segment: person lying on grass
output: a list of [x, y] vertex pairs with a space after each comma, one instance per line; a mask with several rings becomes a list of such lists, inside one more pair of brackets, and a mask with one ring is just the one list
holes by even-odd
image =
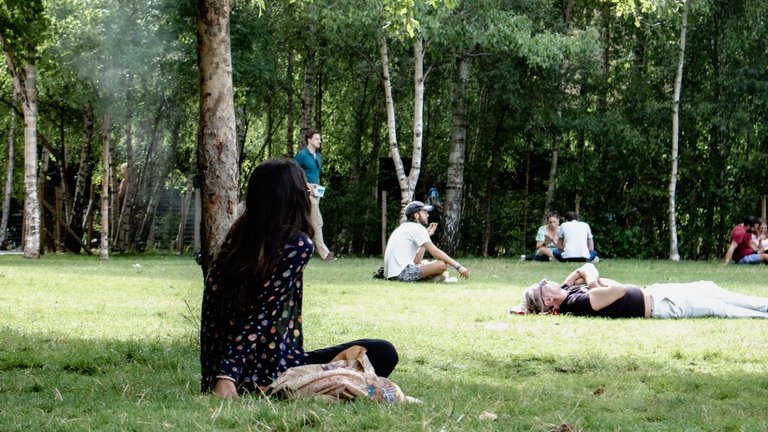
[[616, 318], [688, 318], [709, 317], [732, 318], [768, 318], [768, 298], [754, 297], [728, 291], [709, 281], [702, 281], [687, 283], [670, 283], [652, 284], [642, 289], [633, 285], [623, 284], [613, 280], [600, 277], [594, 265], [588, 263], [572, 272], [561, 285], [545, 279], [529, 287], [524, 291], [521, 304], [509, 311], [516, 314], [550, 313], [555, 314], [560, 313], [581, 316]]
[[390, 342], [377, 339], [362, 339], [328, 348], [306, 352], [303, 348], [302, 312], [303, 272], [313, 252], [309, 197], [304, 173], [294, 161], [273, 159], [257, 165], [249, 179], [245, 210], [231, 227], [223, 245], [206, 278], [202, 306], [200, 342], [201, 388], [203, 392], [213, 392], [222, 397], [236, 397], [240, 393], [263, 390], [289, 368], [302, 365], [329, 363], [337, 354], [354, 345], [363, 346], [377, 375], [387, 377], [394, 369], [398, 361], [397, 351]]

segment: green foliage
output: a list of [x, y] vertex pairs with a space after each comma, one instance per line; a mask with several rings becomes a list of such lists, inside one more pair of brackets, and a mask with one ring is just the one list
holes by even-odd
[[[405, 158], [410, 155], [413, 107], [412, 36], [424, 38], [426, 69], [422, 173], [416, 196], [437, 185], [445, 197], [458, 61], [468, 59], [465, 173], [460, 253], [481, 254], [484, 233], [489, 233], [489, 251], [513, 256], [530, 252], [532, 231], [541, 223], [554, 145], [560, 146], [551, 207], [562, 212], [577, 206], [592, 226], [598, 248], [605, 257], [666, 257], [668, 246], [668, 189], [670, 169], [672, 86], [677, 65], [681, 1], [624, 0], [571, 2], [478, 0], [426, 1], [401, 0], [260, 2], [234, 1], [230, 25], [234, 89], [240, 125], [247, 128], [241, 162], [242, 179], [264, 158], [286, 154], [289, 113], [293, 119], [291, 145], [296, 146], [306, 62], [311, 62], [315, 74], [310, 121], [324, 132], [324, 176], [331, 193], [323, 202], [328, 242], [339, 251], [378, 253], [380, 204], [374, 199], [386, 186], [380, 160], [388, 156], [378, 36], [387, 36], [400, 149]], [[90, 103], [97, 119], [110, 113], [115, 162], [126, 158], [128, 137], [132, 139], [137, 166], [145, 163], [155, 116], [160, 115], [157, 158], [173, 167], [167, 187], [183, 189], [194, 175], [197, 128], [197, 95], [195, 5], [193, 1], [158, 0], [38, 1], [0, 1], [0, 19], [16, 54], [25, 56], [24, 40], [37, 44], [40, 132], [55, 149], [48, 180], [56, 181], [63, 158], [68, 182], [79, 163], [84, 114]], [[684, 259], [711, 259], [723, 255], [730, 227], [748, 214], [757, 214], [766, 178], [768, 85], [766, 79], [764, 0], [738, 2], [692, 1], [682, 93], [677, 211], [680, 251]], [[100, 128], [98, 121], [91, 155], [94, 179], [100, 180]], [[399, 191], [390, 189], [389, 229], [397, 222]], [[10, 88], [6, 73], [0, 79], [0, 107], [10, 104]], [[8, 112], [0, 109], [0, 151], [5, 149]], [[174, 155], [169, 155], [177, 120], [181, 133]], [[13, 195], [20, 200], [22, 175], [17, 171]], [[7, 151], [1, 151], [2, 174]]]

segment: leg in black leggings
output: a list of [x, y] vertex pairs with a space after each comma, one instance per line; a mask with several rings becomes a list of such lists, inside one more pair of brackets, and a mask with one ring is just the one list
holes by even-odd
[[378, 339], [360, 339], [334, 346], [307, 352], [308, 358], [307, 364], [321, 364], [328, 363], [338, 354], [351, 346], [358, 345], [366, 348], [366, 354], [378, 376], [387, 377], [394, 369], [399, 360], [397, 352], [394, 346], [389, 341]]

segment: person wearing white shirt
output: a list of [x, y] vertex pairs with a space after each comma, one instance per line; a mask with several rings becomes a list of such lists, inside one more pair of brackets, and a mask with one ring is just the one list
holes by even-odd
[[[384, 278], [407, 282], [431, 279], [438, 281], [455, 282], [457, 278], [449, 278], [447, 269], [450, 265], [464, 278], [469, 277], [469, 270], [435, 246], [429, 237], [436, 231], [437, 223], [432, 223], [425, 227], [428, 222], [429, 212], [432, 208], [420, 201], [413, 201], [406, 206], [405, 213], [407, 220], [392, 232], [386, 247], [384, 258]], [[436, 259], [433, 261], [422, 260], [426, 252]]]
[[562, 252], [562, 261], [584, 261], [598, 263], [599, 259], [595, 250], [593, 237], [590, 226], [587, 223], [579, 221], [577, 215], [574, 211], [570, 211], [565, 214], [566, 221], [561, 225], [558, 234], [558, 247]]

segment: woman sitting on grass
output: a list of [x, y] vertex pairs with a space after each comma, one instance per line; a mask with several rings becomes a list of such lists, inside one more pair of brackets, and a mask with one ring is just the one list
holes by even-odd
[[582, 316], [617, 318], [688, 318], [709, 317], [732, 318], [768, 318], [768, 298], [753, 297], [728, 291], [709, 281], [682, 283], [653, 284], [641, 289], [637, 286], [623, 284], [610, 279], [600, 277], [594, 265], [588, 263], [571, 273], [562, 284], [544, 280], [527, 288], [523, 294], [521, 304], [510, 311], [517, 314], [544, 313], [561, 313]]
[[234, 223], [206, 279], [202, 306], [201, 345], [202, 392], [213, 391], [221, 397], [235, 397], [240, 393], [261, 390], [289, 368], [307, 364], [328, 363], [340, 352], [354, 345], [363, 346], [377, 374], [386, 377], [392, 372], [398, 361], [398, 355], [393, 345], [385, 340], [363, 339], [328, 348], [307, 352], [303, 350], [302, 308], [303, 272], [313, 252], [312, 233], [309, 214], [310, 206], [306, 180], [302, 171], [292, 160], [267, 160], [255, 168], [249, 180], [245, 211]]

